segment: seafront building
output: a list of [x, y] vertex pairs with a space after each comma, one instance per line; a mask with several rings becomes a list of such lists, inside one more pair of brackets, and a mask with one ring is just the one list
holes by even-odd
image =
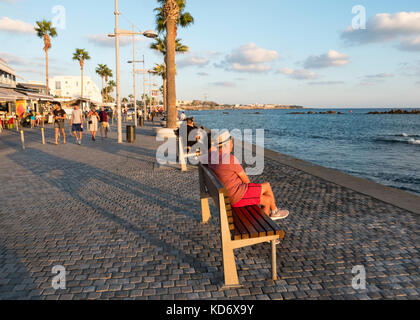
[[36, 112], [42, 112], [48, 103], [53, 101], [53, 97], [47, 94], [45, 85], [39, 82], [17, 83], [17, 75], [14, 69], [10, 67], [6, 61], [0, 58], [0, 115], [7, 113], [22, 113], [27, 112], [31, 109]]
[[[50, 87], [51, 94], [55, 97], [59, 99], [64, 99], [71, 100], [75, 99], [80, 98], [81, 94], [81, 76], [55, 76], [50, 78], [49, 79]], [[102, 103], [102, 96], [100, 90], [94, 81], [88, 76], [83, 77], [83, 98], [92, 102], [98, 104]]]

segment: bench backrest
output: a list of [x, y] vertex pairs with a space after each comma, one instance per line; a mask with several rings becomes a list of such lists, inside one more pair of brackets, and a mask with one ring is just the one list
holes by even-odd
[[228, 196], [227, 191], [223, 185], [217, 177], [208, 167], [208, 165], [204, 165], [200, 163], [199, 165], [200, 185], [200, 191], [203, 195], [207, 194], [213, 199], [216, 206], [220, 209], [220, 204], [224, 204], [229, 225], [229, 230], [233, 231], [234, 229], [233, 215], [230, 200]]

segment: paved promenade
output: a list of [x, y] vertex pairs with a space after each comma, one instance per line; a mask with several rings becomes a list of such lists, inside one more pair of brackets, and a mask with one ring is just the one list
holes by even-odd
[[[405, 210], [299, 170], [271, 156], [266, 158], [264, 173], [252, 182], [271, 181], [280, 207], [289, 209], [292, 215], [280, 224], [287, 233], [277, 252], [279, 281], [271, 281], [271, 246], [266, 243], [236, 251], [239, 278], [243, 286], [237, 289], [221, 290], [223, 283], [221, 247], [217, 211], [212, 207], [213, 218], [207, 226], [201, 224], [198, 178], [196, 167], [185, 173], [175, 168], [157, 168], [155, 158], [156, 142], [149, 124], [143, 129], [138, 128], [136, 144], [117, 145], [114, 127], [109, 139], [92, 142], [86, 134], [82, 146], [76, 145], [73, 137], [68, 137], [67, 145], [53, 146], [52, 128], [46, 128], [47, 144], [42, 146], [40, 129], [25, 129], [26, 151], [20, 148], [20, 135], [15, 131], [6, 131], [0, 134], [0, 299], [420, 299], [420, 215]], [[352, 289], [352, 267], [363, 265], [366, 271], [366, 290]], [[66, 289], [54, 290], [52, 267], [63, 265], [67, 270]]]

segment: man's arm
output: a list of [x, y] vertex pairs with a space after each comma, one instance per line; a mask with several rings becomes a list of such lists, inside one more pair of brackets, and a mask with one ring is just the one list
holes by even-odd
[[245, 171], [240, 171], [242, 172], [238, 173], [239, 178], [244, 182], [242, 183], [250, 184], [248, 183], [252, 183], [251, 182], [249, 178], [246, 174]]

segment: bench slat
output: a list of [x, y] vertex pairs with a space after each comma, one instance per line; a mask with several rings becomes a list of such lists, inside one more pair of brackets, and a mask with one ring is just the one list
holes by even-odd
[[268, 237], [269, 236], [274, 235], [276, 230], [274, 230], [270, 224], [257, 212], [261, 210], [259, 207], [248, 206], [248, 207], [243, 208], [246, 209], [262, 227], [266, 232]]
[[[236, 212], [233, 212], [233, 216], [235, 223], [234, 236], [236, 240], [243, 239], [248, 239], [249, 237], [248, 231], [241, 221], [237, 216]], [[237, 238], [237, 236], [239, 233], [239, 238]]]
[[263, 237], [267, 235], [267, 230], [264, 229], [258, 222], [248, 211], [245, 206], [240, 208], [234, 208], [234, 210], [238, 209], [241, 213], [249, 222], [254, 228], [258, 233], [258, 237]]
[[259, 236], [259, 233], [248, 219], [244, 216], [240, 210], [235, 210], [238, 208], [236, 208], [232, 211], [235, 212], [237, 218], [242, 224], [245, 227], [250, 238], [255, 238]]
[[264, 213], [261, 210], [258, 206], [250, 206], [262, 219], [270, 225], [273, 230], [275, 230], [275, 234], [278, 235], [282, 233], [282, 231], [279, 225], [278, 225], [269, 217]]

